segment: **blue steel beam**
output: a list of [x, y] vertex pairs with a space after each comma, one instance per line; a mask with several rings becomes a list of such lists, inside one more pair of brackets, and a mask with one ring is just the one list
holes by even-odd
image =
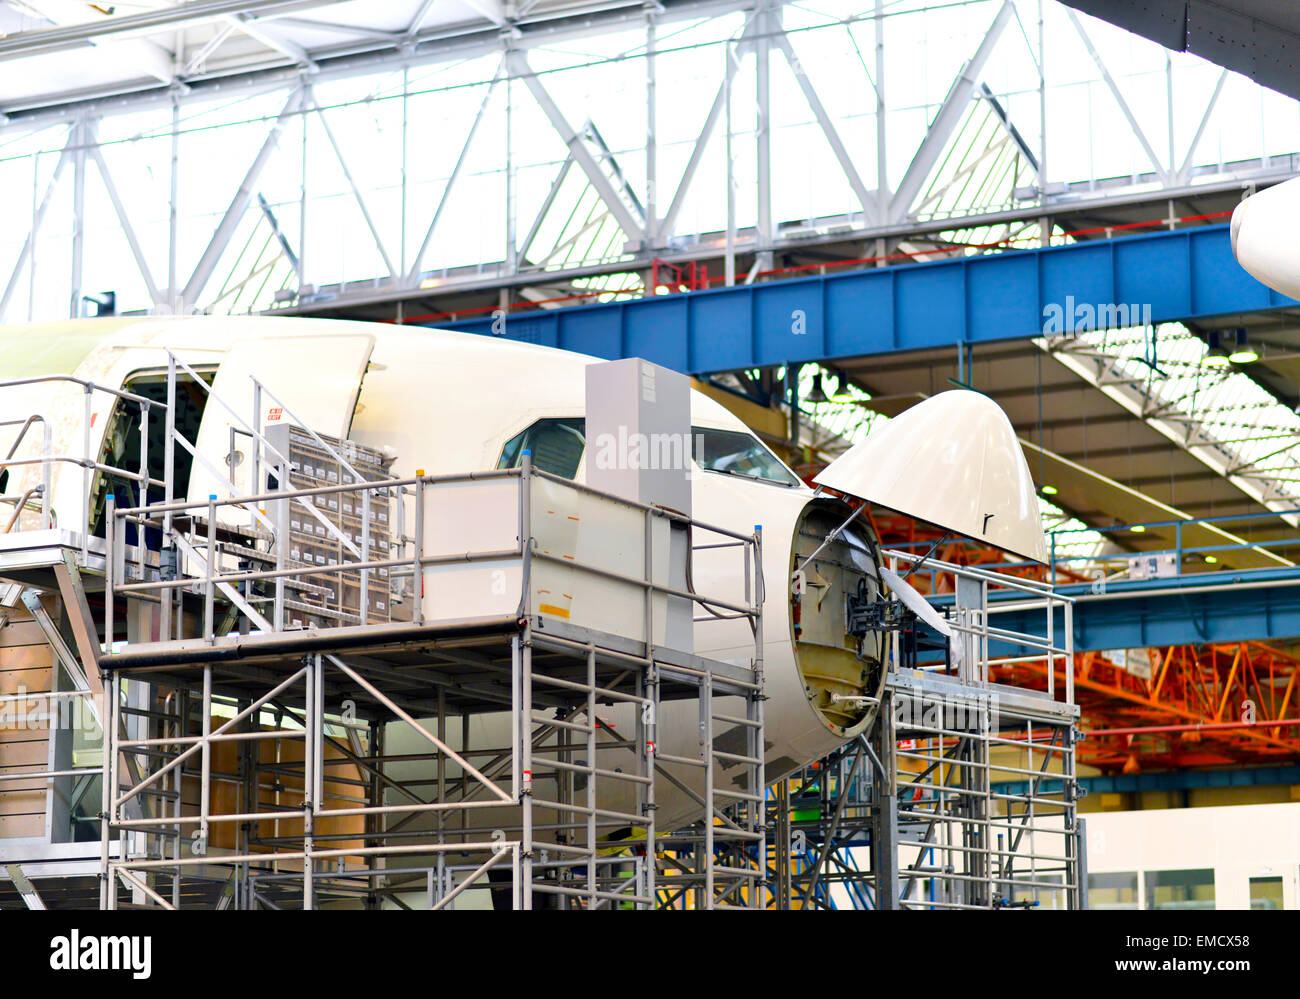
[[806, 362], [1040, 336], [1051, 308], [1064, 310], [1064, 331], [1087, 328], [1086, 313], [1125, 304], [1150, 322], [1204, 319], [1220, 315], [1268, 310], [1298, 304], [1261, 284], [1239, 267], [1231, 252], [1228, 226], [1222, 225], [898, 266], [619, 302], [441, 323], [437, 327], [506, 337], [613, 359], [637, 355], [677, 370], [697, 374], [797, 362]]

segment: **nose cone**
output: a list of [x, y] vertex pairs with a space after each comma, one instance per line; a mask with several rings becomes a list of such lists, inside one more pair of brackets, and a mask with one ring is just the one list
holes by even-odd
[[1243, 269], [1268, 287], [1293, 298], [1300, 298], [1300, 240], [1295, 236], [1300, 229], [1300, 177], [1257, 193], [1241, 202], [1234, 211], [1230, 226], [1230, 238], [1233, 254]]
[[1234, 256], [1240, 260], [1238, 249], [1239, 235], [1248, 209], [1249, 199], [1238, 204], [1232, 215], [1230, 225], [1230, 244]]

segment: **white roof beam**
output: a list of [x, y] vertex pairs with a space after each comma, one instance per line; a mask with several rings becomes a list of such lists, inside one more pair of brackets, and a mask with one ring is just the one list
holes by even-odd
[[201, 47], [198, 51], [193, 53], [186, 61], [183, 69], [180, 74], [183, 79], [201, 71], [205, 65], [207, 60], [226, 40], [237, 29], [233, 23], [227, 23]]
[[486, 88], [479, 108], [467, 134], [456, 162], [443, 190], [421, 243], [406, 273], [404, 282], [409, 288], [418, 284], [423, 261], [457, 182], [467, 161], [474, 139], [498, 83], [505, 71], [505, 65], [501, 64]]
[[435, 0], [422, 0], [406, 30], [406, 35], [412, 37], [416, 35], [419, 31], [431, 10], [434, 5]]
[[[187, 3], [134, 14], [113, 15], [82, 23], [63, 23], [51, 28], [20, 32], [0, 38], [0, 60], [77, 48], [106, 39], [163, 33], [194, 24], [223, 20], [241, 13], [260, 18], [307, 10], [337, 2], [337, 0], [193, 0]], [[59, 2], [64, 0], [27, 0], [30, 6]]]
[[1084, 381], [1093, 386], [1190, 456], [1196, 459], [1259, 505], [1275, 512], [1292, 527], [1300, 527], [1300, 516], [1286, 511], [1295, 509], [1295, 501], [1279, 492], [1272, 483], [1238, 472], [1238, 463], [1228, 456], [1220, 441], [1205, 433], [1199, 423], [1156, 414], [1151, 411], [1145, 391], [1128, 378], [1108, 378], [1117, 366], [1116, 357], [1090, 353], [1082, 355], [1072, 349], [1075, 342], [1071, 338], [1034, 339], [1035, 344]]
[[277, 26], [288, 27], [341, 35], [353, 38], [371, 39], [395, 45], [407, 37], [404, 33], [387, 31], [360, 25], [353, 25], [313, 19], [286, 16], [274, 18], [274, 22]]
[[646, 238], [641, 224], [624, 203], [601, 167], [587, 147], [581, 134], [571, 126], [537, 74], [533, 72], [525, 54], [521, 50], [513, 49], [507, 52], [506, 63], [513, 77], [521, 79], [557, 133], [568, 147], [575, 161], [587, 176], [590, 183], [629, 239], [638, 249]]
[[263, 26], [258, 19], [247, 13], [235, 14], [232, 20], [240, 31], [262, 44], [288, 58], [297, 65], [313, 71], [318, 68], [306, 50], [299, 44], [283, 37]]
[[232, 201], [184, 289], [182, 302], [187, 310], [193, 309], [240, 222], [253, 195], [255, 186], [265, 165], [277, 149], [280, 136], [289, 119], [299, 110], [304, 95], [300, 88], [291, 94], [272, 127], [257, 155], [248, 169]]
[[125, 204], [118, 190], [96, 139], [92, 136], [87, 145], [87, 154], [96, 165], [114, 210], [152, 302], [156, 307], [164, 305], [164, 298], [157, 286], [138, 238], [128, 216]]
[[1132, 131], [1162, 182], [1169, 184], [1172, 179], [1168, 169], [1159, 158], [1129, 105], [1101, 55], [1095, 47], [1073, 10], [1067, 10], [1067, 15], [1076, 30]]
[[1002, 33], [1014, 16], [1015, 8], [1010, 2], [1005, 2], [998, 12], [976, 51], [957, 76], [890, 202], [891, 221], [899, 222], [906, 218], [915, 200], [961, 121], [975, 92], [979, 77]]
[[869, 191], [861, 178], [831, 117], [826, 110], [817, 91], [795, 52], [786, 34], [782, 31], [774, 35], [773, 40], [785, 57], [806, 100], [823, 134], [862, 208], [865, 217], [871, 222], [878, 221], [875, 191]]
[[[127, 64], [137, 68], [165, 83], [170, 82], [174, 76], [174, 58], [171, 52], [154, 41], [146, 39], [101, 39], [93, 37], [86, 40], [91, 45], [116, 54]], [[49, 21], [55, 28], [72, 27], [94, 27], [108, 19], [97, 13], [89, 5], [71, 0], [21, 0], [20, 6]]]
[[499, 27], [505, 27], [507, 23], [507, 15], [505, 5], [501, 0], [462, 0], [466, 5]]
[[[501, 50], [500, 30], [483, 22], [395, 35], [295, 18], [303, 26], [313, 23], [324, 29], [354, 34], [354, 39], [330, 48], [326, 65], [324, 49], [314, 50], [321, 79], [344, 79], [381, 69], [435, 65], [451, 60], [499, 54]], [[96, 115], [129, 107], [170, 106], [172, 96], [163, 88], [141, 89], [135, 82], [119, 80], [82, 89], [10, 94], [0, 103], [0, 110], [15, 121], [47, 116], [60, 123], [67, 120], [69, 106], [75, 104]], [[525, 33], [515, 44], [521, 47], [578, 40], [631, 25], [644, 30], [644, 11], [638, 0], [593, 0], [558, 21], [542, 13], [533, 25], [521, 20], [514, 25]], [[220, 87], [223, 94], [243, 93], [296, 83], [297, 71], [269, 52], [261, 59], [209, 69], [189, 66], [182, 79], [198, 72], [208, 79], [193, 85], [196, 90], [207, 86]], [[0, 61], [82, 46], [84, 41], [35, 40], [43, 31], [0, 37]], [[682, 0], [664, 14], [662, 23], [677, 23], [731, 12], [735, 0]], [[205, 20], [229, 23], [232, 8], [251, 9], [257, 0], [236, 4], [222, 1], [226, 10]], [[304, 8], [326, 6], [339, 0], [293, 0]], [[278, 11], [287, 0], [276, 0], [275, 22], [292, 23]], [[104, 20], [122, 21], [122, 16]]]
[[[677, 220], [688, 196], [691, 185], [724, 110], [731, 83], [739, 67], [738, 60], [729, 54], [725, 61], [724, 78], [720, 84], [692, 150], [691, 154], [670, 203], [668, 210], [656, 230], [659, 235], [670, 239], [673, 234]], [[734, 42], [737, 50], [749, 43], [756, 32], [755, 22], [750, 19]]]
[[24, 242], [10, 275], [9, 281], [0, 297], [0, 321], [4, 318], [7, 309], [24, 269], [33, 253], [35, 243], [55, 190], [67, 165], [73, 158], [73, 148], [80, 130], [79, 125], [74, 125], [68, 132], [67, 141], [61, 152], [38, 207], [32, 217], [28, 234]]

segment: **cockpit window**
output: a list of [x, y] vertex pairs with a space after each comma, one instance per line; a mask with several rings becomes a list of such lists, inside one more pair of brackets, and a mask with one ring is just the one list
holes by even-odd
[[530, 450], [534, 467], [567, 479], [575, 478], [585, 447], [585, 418], [548, 418], [539, 420], [507, 442], [497, 465], [500, 470], [521, 467], [523, 450]]
[[[787, 486], [797, 486], [801, 482], [755, 436], [742, 431], [723, 430], [694, 426], [692, 430], [692, 456], [701, 469], [757, 479]], [[581, 417], [542, 418], [505, 443], [497, 468], [502, 469], [521, 467], [523, 450], [531, 450], [533, 466], [566, 479], [575, 478], [585, 447], [585, 419]]]
[[754, 478], [789, 486], [798, 486], [800, 482], [756, 437], [744, 432], [697, 427], [692, 427], [694, 456], [701, 469]]

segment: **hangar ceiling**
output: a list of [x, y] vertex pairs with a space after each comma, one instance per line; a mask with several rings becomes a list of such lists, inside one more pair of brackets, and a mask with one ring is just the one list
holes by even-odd
[[[241, 0], [197, 0], [106, 5], [60, 0], [0, 0], [0, 108], [16, 126], [27, 115], [98, 96], [97, 113], [141, 94], [231, 93], [252, 83], [268, 88], [329, 67], [384, 66], [434, 46], [470, 55], [500, 49], [504, 35], [524, 44], [573, 36], [594, 19], [642, 24], [646, 15], [641, 0]], [[1223, 473], [1152, 425], [1147, 411], [1136, 412], [1032, 342], [976, 349], [967, 380], [1006, 406], [1024, 440], [1194, 517], [1278, 510], [1290, 494], [1279, 475], [1273, 495]], [[1294, 171], [1294, 156], [1267, 156], [1198, 166], [1174, 146], [1171, 126], [1169, 155], [1136, 156], [1133, 174], [1060, 181], [1053, 193], [1053, 224], [1076, 240], [1105, 239], [1122, 226], [1144, 226], [1166, 216], [1170, 226], [1222, 220], [1248, 184], [1267, 183]], [[1068, 4], [1179, 51], [1189, 52], [1297, 97], [1292, 61], [1300, 34], [1300, 11], [1261, 0], [1150, 0], [1142, 5], [1106, 0], [1078, 0]], [[1222, 318], [1222, 326], [1246, 325], [1263, 356], [1241, 371], [1290, 411], [1300, 403], [1300, 319], [1288, 311]], [[988, 240], [991, 232], [1023, 242], [1035, 238], [1033, 204], [1015, 204], [1007, 213], [970, 215], [960, 229], [947, 217], [903, 219], [909, 238], [887, 248], [897, 254], [963, 253], [962, 243]], [[767, 220], [778, 235], [777, 267], [804, 268], [879, 254], [881, 246], [858, 225], [830, 224], [837, 219]], [[840, 366], [875, 395], [913, 398], [940, 390], [959, 375], [955, 349], [940, 352], [845, 361]], [[512, 281], [545, 293], [537, 276], [489, 271], [478, 285], [410, 300], [411, 312], [485, 307]], [[1060, 503], [1090, 524], [1128, 519], [1120, 494], [1080, 479], [1078, 495], [1061, 486]], [[1014, 160], [1013, 176], [1019, 180], [1040, 150], [1022, 135], [1027, 119], [992, 120], [1008, 106], [986, 94], [975, 101]], [[1121, 108], [1129, 81], [1112, 79], [1093, 49], [1105, 25], [1078, 29], [1077, 54], [1091, 52], [1103, 79], [1093, 82], [1098, 107], [1112, 102]], [[668, 0], [655, 6], [665, 23], [752, 6], [706, 0]], [[716, 276], [725, 272], [725, 231], [699, 232], [690, 259]], [[334, 314], [389, 319], [392, 303], [357, 299], [346, 311], [340, 302]], [[1183, 141], [1195, 144], [1225, 82], [1206, 83], [1203, 120]], [[732, 237], [742, 245], [759, 245], [758, 228], [742, 219]], [[954, 177], [935, 175], [936, 198], [954, 186]], [[759, 270], [752, 253], [739, 259], [740, 271]], [[1147, 121], [1146, 130], [1159, 146], [1159, 126]], [[795, 225], [799, 241], [779, 241]], [[480, 261], [465, 265], [466, 273], [484, 270]], [[1260, 441], [1268, 429], [1247, 428]], [[625, 260], [605, 267], [625, 271]]]
[[0, 4], [0, 108], [8, 113], [115, 93], [126, 94], [167, 86], [202, 87], [243, 75], [278, 69], [315, 71], [322, 62], [411, 53], [424, 42], [462, 40], [468, 48], [478, 40], [496, 43], [503, 29], [515, 34], [556, 32], [565, 22], [586, 12], [642, 9], [639, 0], [372, 0], [190, 0], [176, 3], [154, 0], [125, 4], [94, 4], [68, 0], [3, 0]]
[[1300, 75], [1297, 71], [1297, 61], [1300, 57], [1300, 6], [1268, 0], [1146, 0], [1140, 4], [1127, 0], [1063, 0], [1067, 5], [1117, 25], [1156, 42], [1173, 51], [1190, 52], [1216, 64], [1249, 77], [1260, 84], [1290, 96], [1300, 98]]

